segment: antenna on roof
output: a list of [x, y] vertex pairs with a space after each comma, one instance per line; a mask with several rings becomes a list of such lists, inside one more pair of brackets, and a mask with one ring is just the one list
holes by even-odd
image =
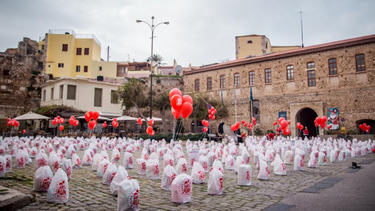
[[302, 14], [304, 12], [300, 11], [301, 26], [301, 39], [302, 43], [301, 47], [304, 48], [303, 35], [303, 29]]

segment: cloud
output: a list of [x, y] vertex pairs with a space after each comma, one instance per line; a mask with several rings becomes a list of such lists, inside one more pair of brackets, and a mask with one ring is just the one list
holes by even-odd
[[171, 25], [160, 25], [155, 29], [154, 52], [163, 56], [170, 66], [175, 58], [179, 64], [186, 66], [190, 63], [197, 66], [235, 58], [235, 36], [250, 34], [263, 34], [270, 38], [272, 45], [300, 45], [301, 41], [300, 32], [300, 11], [303, 11], [304, 39], [306, 46], [366, 35], [375, 33], [375, 14], [371, 11], [375, 6], [375, 2], [370, 0], [350, 0], [344, 1], [334, 0], [330, 1], [318, 0], [311, 1], [299, 0], [282, 1], [276, 0], [257, 1], [253, 0], [238, 0], [234, 1], [218, 0], [192, 0], [188, 1], [178, 0], [160, 0], [156, 1], [148, 0], [119, 0], [113, 1], [95, 0], [37, 0], [29, 1], [14, 0], [0, 2], [0, 51], [4, 51], [8, 48], [15, 47], [22, 37], [28, 37], [37, 40], [51, 29], [73, 29], [76, 33], [85, 34], [94, 34], [100, 41], [102, 45], [102, 57], [106, 59], [106, 47], [110, 45], [111, 60], [127, 60], [129, 53], [131, 60], [143, 61], [150, 55], [151, 31], [145, 23], [136, 23], [135, 20], [140, 19], [151, 23], [151, 16], [155, 16], [155, 23], [169, 21]]

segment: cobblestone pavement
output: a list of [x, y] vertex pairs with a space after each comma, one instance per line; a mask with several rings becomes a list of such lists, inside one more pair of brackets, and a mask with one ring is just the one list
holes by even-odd
[[[315, 169], [307, 168], [308, 158], [305, 158], [305, 171], [294, 171], [292, 165], [286, 165], [287, 171], [287, 176], [277, 176], [273, 173], [273, 167], [268, 163], [271, 173], [271, 179], [268, 181], [263, 181], [256, 179], [257, 171], [254, 164], [251, 165], [253, 170], [252, 175], [252, 185], [246, 187], [237, 185], [237, 177], [235, 171], [224, 170], [224, 194], [220, 196], [207, 195], [207, 187], [208, 175], [205, 184], [193, 184], [192, 202], [185, 204], [176, 204], [171, 201], [171, 192], [161, 189], [161, 180], [147, 180], [145, 175], [138, 175], [136, 167], [127, 171], [131, 177], [138, 180], [140, 185], [140, 210], [262, 210], [278, 202], [284, 198], [290, 196], [307, 188], [322, 180], [347, 170], [352, 161], [358, 162], [362, 160], [371, 159], [375, 159], [375, 154], [369, 154], [362, 157], [350, 159], [344, 162], [332, 163], [327, 162], [327, 166], [319, 166]], [[33, 163], [27, 166], [23, 169], [13, 169], [11, 173], [7, 173], [4, 178], [0, 179], [0, 185], [18, 190], [24, 193], [29, 193], [36, 194], [36, 201], [23, 208], [25, 210], [116, 210], [117, 206], [117, 197], [111, 195], [109, 186], [102, 184], [102, 180], [91, 170], [91, 166], [84, 166], [80, 169], [74, 169], [69, 185], [70, 198], [66, 204], [55, 204], [46, 202], [46, 193], [42, 193], [32, 192], [34, 173], [34, 160]], [[140, 157], [140, 151], [136, 151], [133, 156], [134, 161]], [[122, 151], [120, 161], [118, 165], [122, 163], [124, 153]], [[161, 174], [162, 176], [163, 169], [163, 165], [160, 161]], [[79, 154], [82, 159], [83, 151], [79, 151]]]

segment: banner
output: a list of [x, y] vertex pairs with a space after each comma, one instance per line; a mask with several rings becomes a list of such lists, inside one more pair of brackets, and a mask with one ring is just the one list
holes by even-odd
[[336, 106], [336, 108], [328, 108], [327, 111], [328, 115], [327, 116], [328, 121], [328, 125], [332, 125], [331, 130], [338, 130], [340, 129], [339, 122], [339, 110]]

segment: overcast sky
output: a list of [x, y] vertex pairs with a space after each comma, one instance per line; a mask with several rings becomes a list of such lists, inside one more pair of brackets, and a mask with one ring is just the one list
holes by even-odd
[[251, 34], [259, 34], [266, 35], [270, 40], [272, 45], [301, 45], [300, 28], [300, 11], [303, 11], [304, 40], [306, 46], [372, 34], [375, 34], [375, 0], [243, 0], [98, 0], [0, 0], [0, 53], [11, 47], [16, 47], [22, 36], [37, 40], [51, 29], [72, 29], [78, 34], [93, 34], [101, 41], [102, 51], [102, 58], [106, 58], [106, 47], [110, 46], [113, 50], [111, 54], [111, 60], [127, 60], [129, 53], [131, 61], [144, 61], [150, 54], [151, 32], [149, 27], [143, 23], [136, 23], [137, 18], [151, 23], [151, 16], [155, 16], [155, 23], [169, 21], [171, 25], [160, 25], [155, 29], [154, 52], [163, 56], [167, 65], [172, 65], [175, 58], [180, 65], [186, 66], [190, 63], [195, 66], [235, 59], [235, 36]]

